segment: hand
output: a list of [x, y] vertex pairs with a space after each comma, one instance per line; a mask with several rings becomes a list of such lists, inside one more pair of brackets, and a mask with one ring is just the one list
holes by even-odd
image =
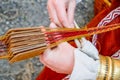
[[[52, 70], [58, 73], [60, 73], [71, 74], [73, 70], [73, 66], [75, 66], [75, 59], [74, 59], [75, 57], [74, 52], [75, 48], [71, 46], [71, 45], [66, 42], [59, 44], [56, 48], [52, 49], [48, 49], [41, 55], [40, 56], [40, 61], [46, 66]], [[91, 42], [90, 42], [84, 38], [82, 38], [80, 42], [81, 47], [79, 52], [83, 53], [81, 54], [85, 54], [87, 55], [95, 60], [98, 60], [99, 59], [98, 54], [98, 53], [97, 49], [93, 46]], [[80, 60], [84, 61], [81, 59], [78, 61], [78, 63], [82, 62]], [[79, 67], [81, 67], [80, 65]]]
[[[44, 53], [40, 55], [40, 61], [46, 66], [52, 70], [58, 73], [60, 73], [71, 74], [73, 69], [74, 63], [75, 62], [74, 59], [75, 61], [74, 56], [74, 52], [75, 48], [68, 43], [66, 42], [64, 42], [60, 44], [55, 48], [53, 49], [47, 49]], [[91, 42], [90, 42], [84, 38], [83, 37], [80, 41], [81, 48], [80, 49], [82, 53], [83, 51], [83, 54], [86, 54], [94, 58], [94, 59], [98, 59], [98, 53], [97, 49], [93, 46]], [[53, 23], [51, 23], [50, 26], [50, 28], [57, 28], [55, 24]]]
[[73, 28], [74, 26], [74, 22], [73, 24], [74, 20], [74, 14], [76, 3], [76, 1], [74, 0], [48, 0], [47, 6], [49, 15], [51, 22], [56, 23], [54, 24], [60, 27], [65, 26], [63, 27]]
[[58, 73], [72, 74], [71, 73], [73, 69], [74, 63], [74, 49], [76, 49], [69, 44], [70, 43], [65, 42], [60, 44], [55, 48], [53, 49], [47, 49], [44, 53], [40, 55], [40, 61], [46, 66], [52, 70]]

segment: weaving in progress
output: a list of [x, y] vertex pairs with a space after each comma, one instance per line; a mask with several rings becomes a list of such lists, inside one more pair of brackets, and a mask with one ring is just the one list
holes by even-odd
[[[39, 60], [43, 67], [38, 76], [36, 80], [120, 80], [120, 0], [93, 0], [94, 8], [94, 17], [88, 22], [90, 23], [84, 24], [84, 27], [80, 28], [79, 27], [76, 22], [74, 18], [76, 16], [74, 15], [76, 4], [80, 3], [84, 5], [79, 8], [85, 8], [86, 11], [86, 5], [88, 3], [83, 4], [85, 2], [90, 0], [47, 0], [47, 6], [50, 23], [49, 27], [33, 27], [17, 28], [8, 30], [4, 35], [0, 36], [0, 59], [2, 61], [1, 59], [7, 59], [9, 63], [13, 63], [31, 58], [37, 56], [39, 56]], [[83, 16], [87, 14], [90, 14], [90, 12], [87, 13], [87, 11], [83, 13], [83, 9], [81, 9], [82, 15], [79, 17], [81, 18], [87, 19]], [[90, 8], [91, 4], [87, 7]], [[35, 79], [30, 79], [27, 80], [35, 80]], [[83, 23], [81, 19], [81, 23]], [[38, 67], [41, 65], [37, 65]], [[30, 72], [29, 70], [28, 75]], [[25, 80], [27, 79], [22, 79]]]
[[[71, 28], [59, 28], [53, 29], [37, 27], [25, 28], [18, 28], [9, 30], [5, 35], [1, 36], [0, 41], [1, 41], [0, 46], [0, 56], [1, 60], [3, 58], [9, 59], [10, 63], [11, 63], [22, 60], [36, 56], [40, 55], [43, 51], [49, 47], [51, 48], [56, 46], [60, 43], [62, 42], [69, 41], [86, 36], [88, 36], [105, 32], [113, 30], [120, 28], [120, 24], [113, 24], [115, 25], [110, 25], [105, 27], [97, 28], [88, 28], [83, 29]], [[44, 30], [44, 31], [41, 30], [45, 29]]]

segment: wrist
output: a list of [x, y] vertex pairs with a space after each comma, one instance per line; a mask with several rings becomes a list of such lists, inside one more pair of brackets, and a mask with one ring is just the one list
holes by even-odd
[[96, 80], [97, 75], [98, 71], [99, 64], [99, 60], [95, 60], [84, 53], [79, 50], [80, 49], [75, 49], [74, 54], [74, 58], [75, 56], [74, 61], [74, 65], [73, 70], [70, 77], [70, 80]]

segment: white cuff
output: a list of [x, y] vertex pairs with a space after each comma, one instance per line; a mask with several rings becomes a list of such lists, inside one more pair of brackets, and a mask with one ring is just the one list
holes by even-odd
[[79, 50], [80, 49], [75, 49], [74, 53], [75, 61], [73, 71], [71, 75], [69, 80], [96, 80], [97, 75], [98, 71], [99, 64], [100, 66], [99, 60], [95, 60], [84, 53]]

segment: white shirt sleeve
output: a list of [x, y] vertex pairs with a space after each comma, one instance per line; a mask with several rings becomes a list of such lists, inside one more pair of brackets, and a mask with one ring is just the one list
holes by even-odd
[[78, 3], [82, 0], [76, 0], [76, 3]]
[[71, 76], [70, 74], [70, 79], [68, 80], [96, 80], [96, 79], [98, 72], [98, 68], [100, 64], [99, 59], [97, 60], [95, 60], [91, 57], [84, 53], [78, 49], [77, 48], [74, 52], [74, 55], [75, 59], [74, 57], [75, 61], [74, 66]]

